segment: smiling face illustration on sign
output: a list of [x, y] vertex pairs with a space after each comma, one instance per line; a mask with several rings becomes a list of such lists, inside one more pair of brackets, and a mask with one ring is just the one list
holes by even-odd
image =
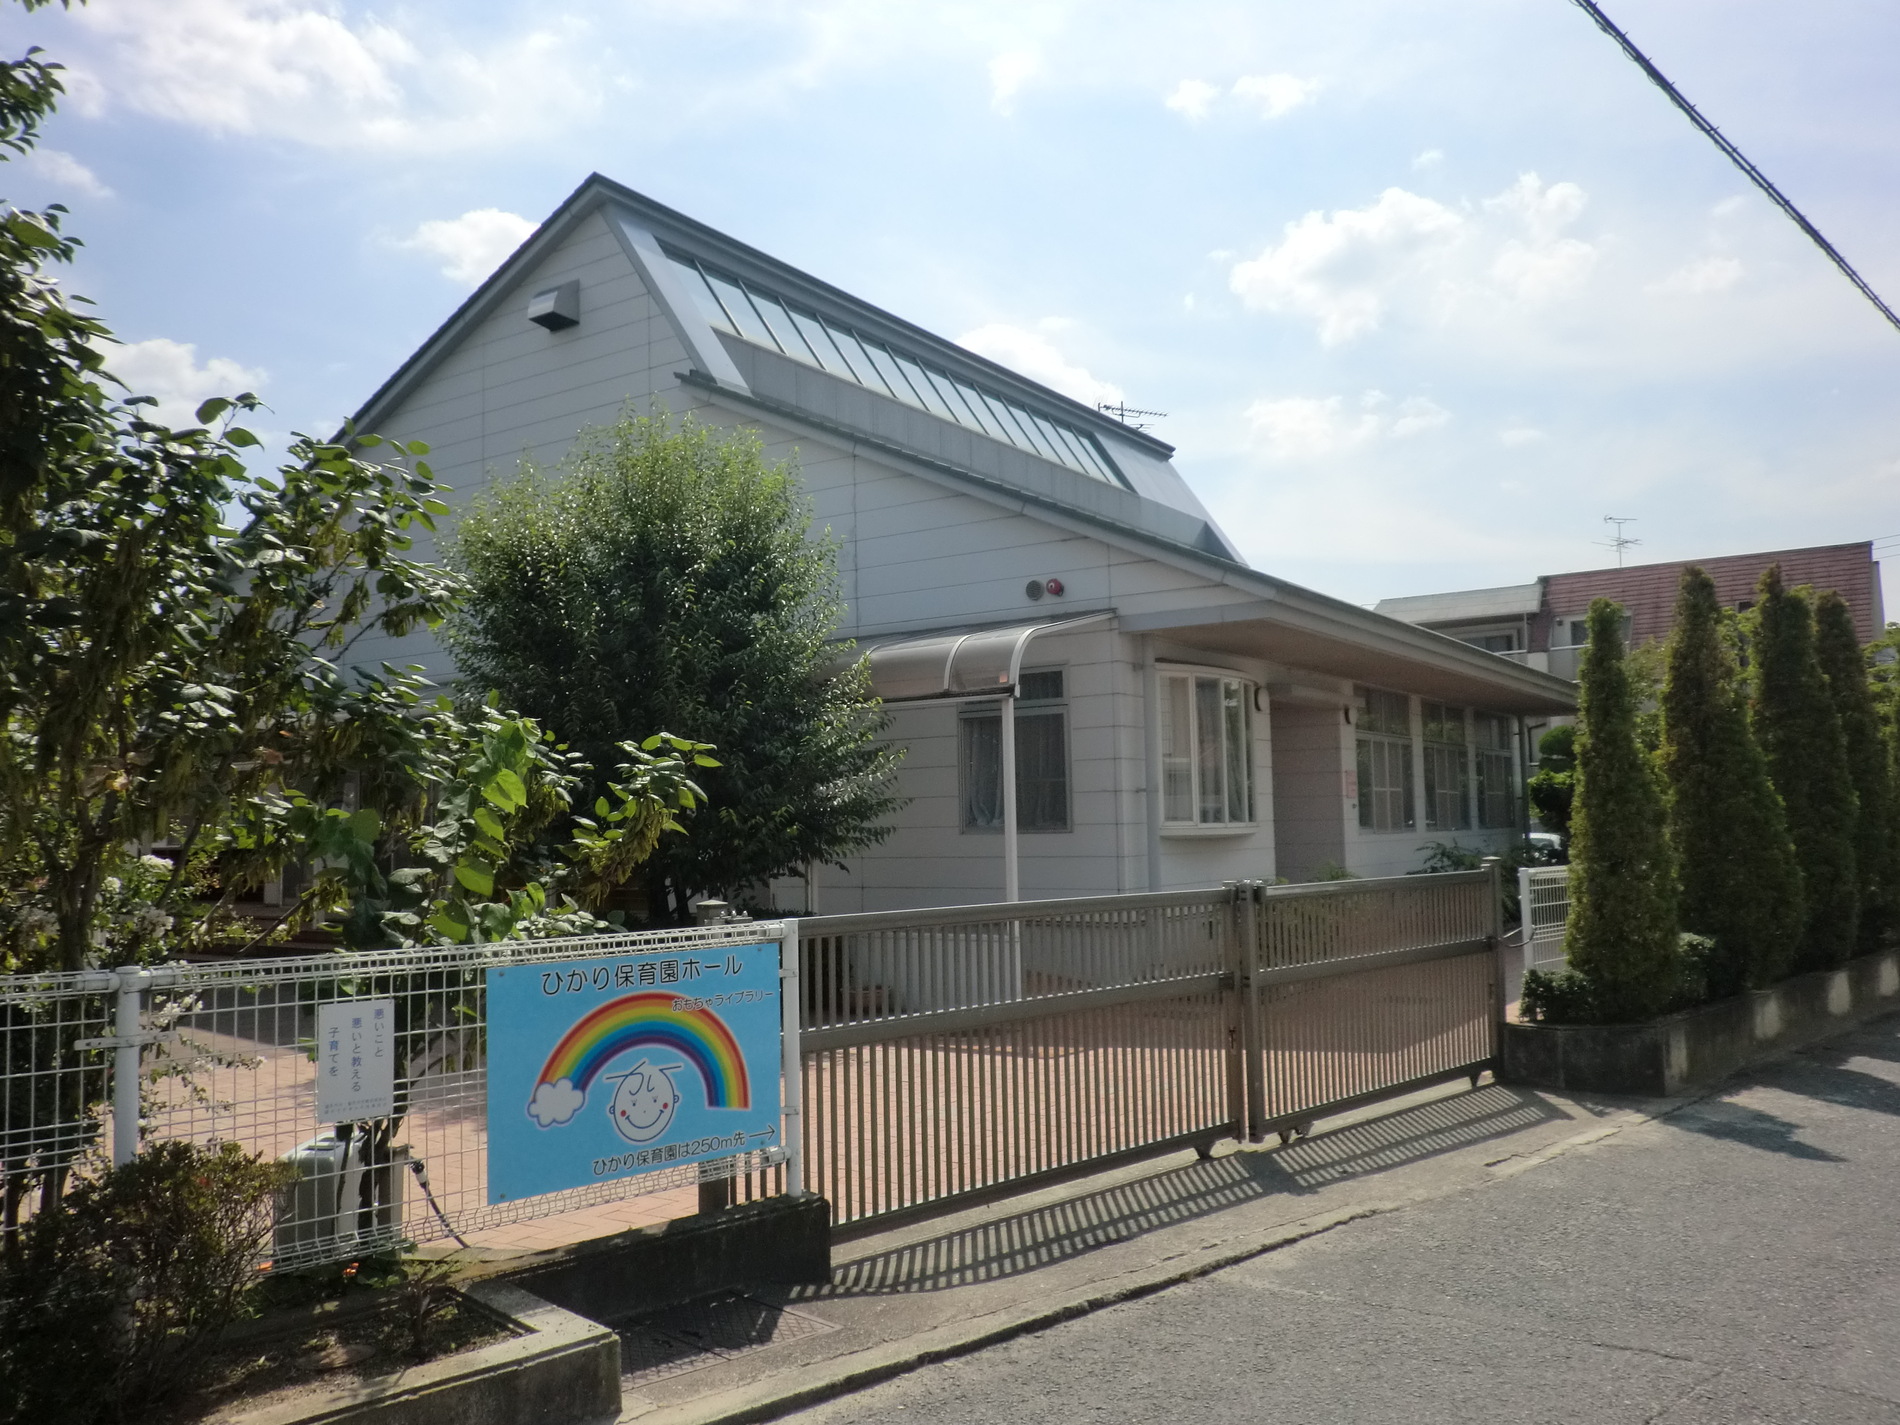
[[671, 1122], [681, 1098], [670, 1076], [685, 1067], [680, 1064], [651, 1067], [643, 1057], [625, 1074], [603, 1076], [617, 1085], [608, 1109], [613, 1128], [623, 1139], [636, 1144], [649, 1142], [663, 1134]]

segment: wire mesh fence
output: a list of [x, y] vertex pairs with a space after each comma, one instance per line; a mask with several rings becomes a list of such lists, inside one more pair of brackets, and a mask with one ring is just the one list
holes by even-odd
[[[890, 1223], [1175, 1147], [1296, 1128], [1320, 1114], [1482, 1066], [1492, 1057], [1499, 1003], [1497, 878], [1488, 871], [1289, 888], [1240, 883], [1217, 889], [804, 919], [798, 923], [797, 998], [805, 1185], [829, 1199], [838, 1226]], [[488, 971], [501, 964], [659, 953], [683, 966], [723, 946], [781, 939], [785, 926], [738, 922], [677, 932], [158, 967], [130, 974], [0, 978], [0, 1135], [8, 1231], [73, 1170], [88, 1171], [145, 1140], [231, 1141], [299, 1170], [280, 1207], [270, 1257], [277, 1268], [342, 1258], [402, 1242], [467, 1237], [558, 1216], [571, 1223], [639, 1195], [677, 1193], [675, 1216], [695, 1210], [708, 1180], [735, 1179], [729, 1197], [749, 1201], [795, 1184], [779, 1151], [759, 1150], [506, 1202], [489, 1201]], [[351, 1123], [318, 1114], [318, 1016], [372, 1003], [387, 1007], [396, 1089], [392, 1113]], [[787, 1134], [798, 1093], [787, 1083]]]
[[[776, 925], [741, 923], [674, 932], [166, 966], [138, 974], [139, 1125], [144, 1141], [231, 1142], [296, 1168], [296, 1182], [279, 1204], [270, 1252], [273, 1267], [292, 1267], [485, 1230], [652, 1193], [694, 1192], [703, 1180], [741, 1176], [748, 1196], [775, 1177], [780, 1154], [763, 1149], [507, 1202], [488, 1201], [487, 971], [501, 965], [676, 951], [687, 956], [778, 937]], [[0, 1036], [7, 1058], [0, 1100], [5, 1105], [7, 1202], [25, 1204], [33, 1187], [57, 1192], [57, 1170], [103, 1166], [112, 1131], [116, 1054], [127, 1037], [112, 1034], [121, 977], [101, 973], [36, 982], [0, 981]], [[390, 1007], [395, 1112], [354, 1122], [327, 1121], [318, 1114], [317, 1019], [323, 1007], [373, 1003]]]

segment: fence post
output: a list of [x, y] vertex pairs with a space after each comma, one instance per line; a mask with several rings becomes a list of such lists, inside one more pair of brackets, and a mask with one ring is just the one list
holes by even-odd
[[113, 1043], [114, 1052], [112, 1164], [116, 1167], [131, 1162], [139, 1150], [142, 1076], [142, 1000], [149, 973], [140, 966], [124, 966], [116, 971], [117, 996]]
[[1261, 1033], [1261, 1018], [1256, 977], [1260, 962], [1259, 945], [1260, 933], [1259, 910], [1261, 883], [1249, 880], [1236, 883], [1236, 984], [1241, 1028], [1239, 1051], [1241, 1055], [1245, 1119], [1241, 1142], [1260, 1142], [1265, 1136], [1264, 1046]]
[[795, 1197], [805, 1192], [802, 1098], [802, 1057], [800, 1047], [800, 1031], [802, 1008], [799, 926], [794, 918], [782, 922], [781, 949], [782, 1053], [782, 1109], [785, 1125], [782, 1146], [786, 1153], [786, 1192]]
[[[1493, 1055], [1497, 1053], [1501, 1031], [1498, 1027], [1504, 1023], [1509, 999], [1509, 973], [1506, 961], [1511, 952], [1504, 935], [1502, 859], [1494, 856], [1484, 858], [1482, 864], [1488, 878], [1487, 887], [1490, 903], [1490, 937], [1493, 949]], [[1521, 915], [1528, 916], [1527, 901], [1520, 900]], [[1523, 874], [1520, 870], [1520, 892], [1524, 886]]]

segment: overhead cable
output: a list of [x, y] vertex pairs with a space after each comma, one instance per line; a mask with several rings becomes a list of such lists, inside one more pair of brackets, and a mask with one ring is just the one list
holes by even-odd
[[1638, 65], [1658, 88], [1777, 206], [1783, 211], [1823, 252], [1896, 329], [1900, 329], [1900, 318], [1814, 225], [1739, 149], [1696, 109], [1642, 51], [1604, 13], [1594, 0], [1571, 0]]

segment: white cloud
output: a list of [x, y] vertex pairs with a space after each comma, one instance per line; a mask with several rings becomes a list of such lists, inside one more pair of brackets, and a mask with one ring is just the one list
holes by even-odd
[[552, 26], [502, 34], [480, 51], [372, 17], [352, 19], [340, 6], [320, 0], [116, 0], [75, 11], [75, 20], [106, 43], [90, 63], [73, 67], [89, 104], [104, 109], [114, 105], [221, 134], [286, 138], [321, 148], [431, 150], [489, 147], [536, 137], [596, 103], [584, 25], [568, 16]]
[[1004, 323], [991, 323], [967, 332], [957, 338], [958, 344], [1088, 405], [1123, 402], [1122, 388], [1094, 376], [1091, 372], [1069, 360], [1049, 339], [1048, 332], [1061, 330], [1070, 325], [1060, 319], [1044, 319], [1035, 330]]
[[1167, 107], [1193, 122], [1205, 121], [1223, 99], [1230, 99], [1233, 106], [1265, 120], [1277, 119], [1311, 101], [1322, 87], [1318, 78], [1303, 78], [1287, 73], [1241, 76], [1224, 95], [1219, 86], [1197, 79], [1183, 79], [1164, 102]]
[[1041, 62], [1036, 52], [1024, 50], [1011, 50], [998, 54], [991, 59], [988, 67], [991, 90], [991, 107], [999, 114], [1007, 116], [1013, 113], [1015, 98], [1029, 80], [1037, 75], [1041, 68]]
[[1734, 286], [1744, 274], [1744, 265], [1739, 259], [1725, 256], [1710, 256], [1687, 264], [1647, 288], [1651, 292], [1676, 295], [1704, 295], [1723, 292]]
[[1244, 76], [1235, 81], [1232, 92], [1236, 99], [1266, 119], [1276, 119], [1313, 100], [1322, 85], [1316, 78], [1301, 78], [1284, 72], [1261, 76]]
[[1402, 440], [1449, 424], [1452, 413], [1425, 397], [1409, 397], [1395, 405], [1379, 390], [1367, 390], [1351, 410], [1342, 397], [1289, 397], [1257, 400], [1244, 411], [1257, 443], [1275, 460], [1313, 459], [1333, 455], [1381, 440]]
[[1444, 205], [1394, 187], [1365, 209], [1335, 211], [1330, 217], [1317, 210], [1286, 226], [1284, 241], [1233, 267], [1229, 284], [1246, 306], [1257, 310], [1288, 312], [1314, 318], [1322, 343], [1336, 346], [1378, 326], [1383, 314], [1388, 290], [1421, 264], [1433, 251], [1457, 240], [1465, 220]]
[[29, 152], [24, 161], [25, 167], [47, 182], [59, 187], [68, 188], [95, 198], [112, 197], [112, 191], [84, 164], [71, 154], [55, 149], [40, 148]]
[[1443, 321], [1463, 309], [1503, 303], [1530, 308], [1581, 290], [1597, 263], [1597, 247], [1563, 233], [1583, 212], [1587, 195], [1574, 183], [1545, 184], [1532, 172], [1476, 208], [1462, 211], [1398, 187], [1388, 188], [1367, 208], [1310, 212], [1285, 227], [1282, 241], [1233, 266], [1229, 286], [1247, 308], [1311, 319], [1323, 345], [1341, 345], [1378, 328], [1394, 306], [1410, 306]]
[[544, 1082], [537, 1085], [527, 1108], [528, 1115], [543, 1129], [570, 1122], [584, 1105], [586, 1095], [565, 1077], [553, 1083]]
[[1183, 115], [1191, 121], [1197, 122], [1207, 118], [1214, 103], [1220, 96], [1220, 90], [1212, 84], [1196, 79], [1183, 79], [1165, 102], [1166, 107]]
[[1547, 433], [1532, 427], [1505, 427], [1498, 432], [1498, 443], [1506, 447], [1518, 447], [1541, 443], [1548, 439]]
[[1443, 163], [1445, 156], [1442, 150], [1435, 148], [1422, 151], [1412, 161], [1411, 167], [1416, 171], [1428, 170], [1439, 166]]
[[494, 208], [472, 210], [454, 219], [423, 221], [412, 235], [400, 243], [400, 247], [423, 251], [442, 261], [442, 274], [459, 283], [473, 285], [483, 280], [537, 228], [538, 224], [521, 216]]
[[126, 384], [129, 394], [157, 397], [159, 405], [147, 409], [154, 420], [178, 429], [196, 425], [196, 408], [211, 396], [234, 396], [263, 386], [267, 373], [215, 356], [198, 365], [196, 345], [156, 338], [107, 348], [107, 368]]

